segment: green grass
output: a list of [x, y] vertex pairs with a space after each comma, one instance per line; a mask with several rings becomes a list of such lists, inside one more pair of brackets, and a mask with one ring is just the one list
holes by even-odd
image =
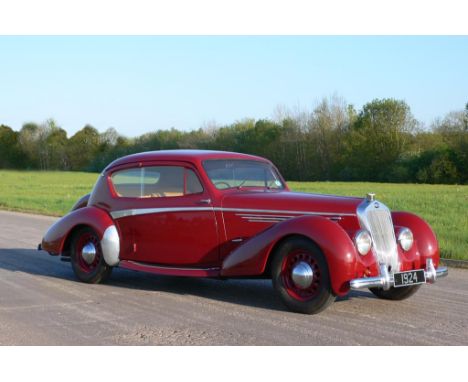
[[[288, 182], [289, 186], [295, 191], [320, 193], [355, 196], [363, 196], [368, 192], [375, 192], [378, 199], [394, 210], [405, 210], [413, 212], [419, 215], [429, 222], [435, 231], [439, 239], [443, 257], [448, 258], [468, 260], [468, 186], [399, 184], [368, 183], [358, 182]], [[78, 198], [91, 191], [99, 174], [94, 173], [18, 171], [12, 171], [0, 170], [0, 208], [3, 209], [37, 213], [55, 216], [60, 216], [68, 212]]]
[[90, 192], [99, 175], [95, 173], [67, 172], [51, 171], [50, 172], [28, 171], [18, 171], [0, 170], [0, 208], [3, 209], [37, 213], [54, 216], [60, 216], [68, 212], [77, 200], [82, 196]]

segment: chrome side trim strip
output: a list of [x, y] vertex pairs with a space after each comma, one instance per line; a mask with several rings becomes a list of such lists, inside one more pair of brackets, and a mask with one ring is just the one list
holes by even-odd
[[[235, 208], [209, 207], [171, 207], [167, 208], [151, 208], [131, 209], [115, 211], [110, 213], [115, 220], [123, 217], [157, 213], [180, 212], [207, 211], [234, 212], [257, 213], [280, 214], [287, 214], [289, 215], [275, 216], [262, 216], [262, 218], [293, 218], [301, 215], [324, 216], [336, 217], [349, 216], [356, 216], [355, 214], [349, 213], [314, 212], [308, 211], [274, 210], [251, 209]], [[292, 216], [288, 216], [291, 214], [296, 214]]]
[[356, 214], [354, 213], [319, 212], [305, 211], [283, 210], [275, 210], [255, 209], [229, 208], [215, 207], [214, 210], [219, 210], [225, 212], [235, 212], [258, 213], [284, 214], [307, 215], [333, 216], [356, 216]]
[[242, 219], [247, 221], [248, 222], [279, 222], [287, 220], [294, 217], [275, 217], [263, 216], [253, 217], [237, 215], [238, 216]]
[[235, 215], [240, 217], [240, 218], [249, 222], [272, 223], [276, 223], [290, 219], [298, 216], [300, 215], [264, 215], [247, 213], [241, 214], [243, 213], [239, 213]]
[[292, 218], [298, 216], [296, 215], [270, 215], [258, 214], [244, 213], [242, 214], [235, 214], [238, 216], [253, 218], [259, 217], [259, 218], [263, 217], [282, 218]]
[[110, 213], [113, 218], [116, 219], [129, 216], [133, 216], [140, 215], [157, 213], [178, 212], [182, 212], [205, 211], [214, 211], [213, 207], [172, 207], [168, 208], [151, 208], [131, 209], [116, 211]]
[[289, 219], [278, 220], [274, 220], [256, 219], [254, 220], [247, 220], [247, 222], [252, 223], [260, 222], [261, 223], [276, 223], [284, 221]]
[[[236, 215], [238, 216], [242, 219], [252, 220], [259, 219], [279, 220], [284, 219], [288, 219], [293, 217], [283, 217], [285, 218], [264, 216], [254, 217], [242, 216]], [[299, 217], [299, 216], [300, 215], [296, 216]]]
[[[264, 215], [242, 214], [236, 214], [236, 215], [249, 222], [281, 222], [293, 218], [301, 216], [302, 215], [286, 215], [282, 216], [268, 215]], [[342, 216], [338, 216], [334, 215], [336, 216], [327, 216], [328, 219], [334, 221], [338, 221], [342, 220]]]

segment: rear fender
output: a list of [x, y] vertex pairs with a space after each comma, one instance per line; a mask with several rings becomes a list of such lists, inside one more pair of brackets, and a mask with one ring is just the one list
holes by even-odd
[[332, 290], [337, 295], [345, 295], [349, 290], [349, 281], [355, 277], [356, 259], [357, 254], [353, 243], [347, 233], [336, 223], [320, 216], [300, 216], [277, 224], [249, 240], [226, 257], [222, 265], [221, 276], [246, 276], [259, 275], [264, 272], [269, 258], [274, 250], [277, 243], [288, 236], [295, 235], [305, 236], [317, 244], [325, 255], [329, 268]]
[[89, 226], [96, 232], [101, 242], [104, 259], [108, 265], [113, 266], [117, 265], [119, 261], [120, 249], [120, 239], [116, 228], [112, 219], [108, 213], [98, 208], [90, 206], [91, 207], [85, 207], [72, 211], [53, 224], [46, 233], [42, 241], [42, 249], [54, 255], [58, 255], [63, 253], [65, 243], [76, 227], [81, 226]]
[[90, 194], [86, 194], [78, 200], [72, 208], [71, 211], [86, 207], [90, 198]]

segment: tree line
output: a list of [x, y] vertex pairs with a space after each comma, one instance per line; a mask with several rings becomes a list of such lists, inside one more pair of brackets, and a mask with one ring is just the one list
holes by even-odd
[[365, 104], [359, 111], [339, 97], [323, 99], [312, 111], [278, 108], [271, 119], [246, 119], [223, 126], [208, 124], [197, 130], [185, 131], [174, 129], [150, 132], [134, 138], [123, 137], [113, 127], [101, 133], [91, 125], [87, 125], [69, 138], [65, 130], [51, 119], [39, 124], [26, 122], [18, 132], [5, 125], [0, 125], [0, 168], [52, 170], [100, 171], [111, 161], [124, 155], [142, 151], [185, 148], [223, 150], [255, 154], [271, 159], [288, 180], [310, 181], [329, 180], [468, 184], [468, 102], [465, 108], [437, 119], [426, 129], [414, 117], [407, 103], [397, 99], [377, 99]]

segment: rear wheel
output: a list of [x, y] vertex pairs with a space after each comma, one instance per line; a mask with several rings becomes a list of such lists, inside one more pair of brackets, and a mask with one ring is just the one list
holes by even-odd
[[275, 252], [271, 265], [273, 286], [280, 296], [284, 304], [292, 311], [309, 314], [315, 314], [320, 312], [330, 305], [336, 299], [331, 290], [328, 266], [326, 260], [321, 250], [312, 242], [304, 238], [298, 237], [294, 237], [284, 242]]
[[89, 227], [83, 227], [74, 233], [71, 245], [71, 262], [73, 271], [79, 280], [88, 283], [99, 283], [107, 279], [110, 275], [112, 271], [112, 267], [108, 266], [105, 262], [102, 251], [99, 238], [93, 229]]
[[412, 285], [414, 286], [402, 287], [398, 288], [392, 287], [388, 290], [384, 290], [381, 288], [369, 288], [370, 291], [379, 298], [383, 299], [392, 300], [403, 300], [410, 297], [418, 291], [421, 285]]

